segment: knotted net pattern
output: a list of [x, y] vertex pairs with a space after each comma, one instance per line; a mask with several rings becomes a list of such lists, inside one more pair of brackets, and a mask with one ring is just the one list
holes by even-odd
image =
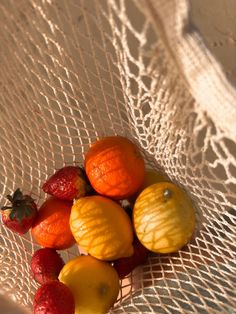
[[[236, 154], [235, 105], [235, 91], [233, 87], [236, 71], [227, 48], [228, 58], [224, 59], [219, 48], [224, 41], [231, 45], [231, 52], [235, 51], [235, 37], [229, 32], [208, 32], [204, 40], [192, 25], [188, 23], [188, 6], [186, 1], [85, 0], [78, 1], [72, 0], [0, 0], [0, 7], [0, 174], [0, 202], [4, 204], [4, 196], [20, 186], [26, 192], [30, 192], [40, 205], [46, 197], [41, 188], [42, 182], [57, 169], [68, 164], [83, 164], [84, 153], [97, 137], [118, 134], [128, 137], [138, 144], [145, 158], [147, 166], [164, 172], [190, 194], [195, 204], [198, 222], [194, 237], [190, 244], [177, 253], [169, 255], [152, 255], [144, 266], [137, 269], [121, 282], [121, 289], [118, 301], [111, 312], [116, 313], [231, 313], [235, 308], [235, 252]], [[0, 238], [0, 293], [10, 298], [30, 311], [33, 295], [38, 285], [31, 278], [29, 265], [32, 254], [38, 247], [29, 234], [21, 238], [1, 225]], [[200, 32], [207, 28], [207, 11], [202, 12], [196, 9], [193, 20], [202, 14], [203, 23], [199, 25]], [[74, 247], [61, 253], [66, 261], [78, 254], [78, 248]], [[192, 0], [191, 4], [193, 8], [202, 4]], [[213, 44], [208, 50], [204, 42]], [[216, 50], [216, 60], [212, 54]]]

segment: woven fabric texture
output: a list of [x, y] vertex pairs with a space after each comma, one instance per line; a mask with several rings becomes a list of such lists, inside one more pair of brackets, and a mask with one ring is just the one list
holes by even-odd
[[[234, 1], [224, 1], [225, 7], [222, 11], [222, 1], [150, 0], [0, 0], [0, 203], [5, 204], [4, 196], [18, 187], [32, 194], [40, 206], [45, 197], [41, 189], [42, 184], [49, 175], [64, 165], [83, 163], [84, 154], [90, 145], [97, 137], [118, 134], [124, 135], [138, 144], [145, 158], [147, 166], [165, 172], [171, 180], [184, 188], [194, 200], [197, 214], [197, 226], [193, 241], [178, 253], [167, 255], [152, 255], [146, 265], [137, 269], [121, 282], [120, 296], [111, 313], [233, 313], [236, 307], [235, 266], [236, 160], [236, 78], [235, 55], [236, 31]], [[20, 237], [0, 225], [0, 293], [31, 311], [32, 298], [37, 287], [30, 275], [29, 263], [33, 253], [38, 247], [33, 241], [30, 234]], [[61, 253], [65, 260], [79, 254], [75, 246]], [[218, 23], [213, 19], [212, 15], [218, 16]]]

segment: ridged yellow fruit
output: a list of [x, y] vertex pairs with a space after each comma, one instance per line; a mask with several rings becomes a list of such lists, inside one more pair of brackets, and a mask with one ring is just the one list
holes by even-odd
[[182, 189], [170, 182], [161, 182], [152, 185], [143, 190], [136, 200], [133, 211], [133, 217], [135, 230], [138, 238], [143, 245], [148, 249], [154, 252], [161, 253], [168, 253], [175, 252], [182, 248], [190, 239], [194, 231], [195, 225], [195, 212], [191, 200]]
[[139, 194], [147, 187], [153, 184], [160, 182], [166, 182], [170, 181], [168, 177], [164, 174], [159, 171], [152, 169], [146, 169], [145, 172], [144, 180], [143, 184], [138, 192], [134, 195], [128, 198], [129, 202], [132, 204], [134, 204]]
[[133, 240], [133, 228], [129, 217], [123, 208], [116, 202], [102, 196], [88, 196], [76, 200], [72, 207], [70, 218], [70, 228], [75, 239], [80, 246], [92, 256], [102, 260], [114, 260], [123, 257], [127, 257], [133, 255], [133, 248], [132, 244]]

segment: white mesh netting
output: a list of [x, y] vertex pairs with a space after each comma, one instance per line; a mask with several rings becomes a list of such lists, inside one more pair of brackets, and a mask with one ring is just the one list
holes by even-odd
[[[57, 169], [66, 164], [82, 164], [84, 155], [90, 143], [100, 136], [115, 134], [125, 135], [137, 143], [143, 152], [148, 166], [165, 172], [169, 177], [187, 190], [196, 204], [198, 223], [194, 238], [183, 250], [171, 255], [154, 255], [150, 257], [148, 263], [123, 280], [119, 298], [112, 312], [117, 313], [232, 313], [236, 307], [235, 278], [235, 251], [236, 155], [235, 91], [224, 75], [235, 84], [235, 65], [234, 57], [236, 38], [236, 28], [233, 22], [233, 1], [228, 1], [228, 16], [232, 18], [219, 20], [220, 26], [208, 28], [209, 19], [217, 8], [221, 6], [221, 1], [192, 1], [192, 18], [202, 33], [206, 30], [203, 40], [188, 20], [188, 6], [185, 0], [148, 0], [144, 1], [132, 0], [18, 0], [0, 0], [0, 181], [0, 202], [4, 204], [4, 196], [19, 187], [33, 195], [40, 205], [45, 198], [41, 188], [42, 182]], [[0, 242], [0, 293], [12, 299], [30, 312], [32, 299], [37, 285], [30, 277], [29, 264], [32, 254], [37, 247], [30, 235], [18, 236], [1, 225]], [[78, 253], [77, 247], [63, 252], [63, 258], [67, 260]], [[222, 48], [226, 41], [229, 47], [224, 55]], [[221, 65], [212, 57], [213, 50]], [[210, 49], [206, 48], [204, 41], [209, 45]]]

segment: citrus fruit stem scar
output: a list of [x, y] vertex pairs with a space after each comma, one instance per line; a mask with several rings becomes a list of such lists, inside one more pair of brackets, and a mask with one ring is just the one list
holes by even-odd
[[166, 201], [171, 198], [172, 194], [172, 191], [170, 189], [166, 188], [165, 190], [164, 188], [163, 194], [164, 198]]

